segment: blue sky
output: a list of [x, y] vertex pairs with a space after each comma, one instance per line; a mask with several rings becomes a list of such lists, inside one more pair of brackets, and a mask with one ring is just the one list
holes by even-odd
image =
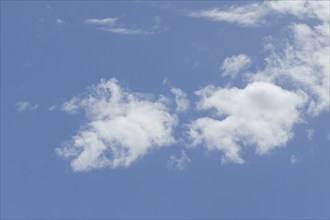
[[276, 1], [256, 2], [214, 1], [199, 2], [195, 1], [124, 1], [1, 1], [1, 219], [20, 218], [195, 218], [278, 218], [329, 219], [329, 3], [325, 1]]

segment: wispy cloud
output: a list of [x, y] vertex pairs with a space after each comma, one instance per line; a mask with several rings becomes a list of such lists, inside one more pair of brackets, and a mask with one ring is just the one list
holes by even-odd
[[[329, 23], [328, 2], [286, 1], [264, 1], [237, 5], [230, 7], [188, 12], [189, 16], [198, 17], [211, 20], [228, 22], [247, 27], [257, 27], [269, 23], [271, 16], [281, 16], [288, 15], [296, 17], [295, 22], [285, 27], [284, 38], [266, 37], [264, 47], [266, 54], [264, 66], [249, 76], [246, 84], [239, 88], [233, 87], [222, 88], [209, 85], [195, 93], [200, 98], [197, 104], [198, 116], [205, 111], [205, 116], [193, 120], [187, 124], [189, 137], [193, 146], [200, 146], [210, 150], [217, 150], [223, 152], [222, 163], [236, 163], [241, 164], [245, 162], [241, 152], [248, 146], [254, 148], [257, 155], [264, 155], [277, 148], [285, 147], [294, 136], [293, 127], [301, 121], [302, 114], [307, 113], [314, 116], [329, 110]], [[117, 80], [113, 79], [108, 81], [104, 80], [89, 89], [88, 94], [75, 97], [61, 106], [62, 110], [71, 113], [85, 112], [88, 122], [78, 130], [71, 140], [56, 150], [58, 155], [72, 159], [71, 165], [74, 171], [84, 171], [104, 167], [127, 167], [153, 149], [170, 145], [175, 141], [172, 133], [178, 121], [177, 116], [168, 110], [168, 100], [162, 96], [157, 99], [140, 96], [120, 86]], [[149, 35], [161, 30], [161, 17], [154, 17], [154, 24], [148, 29], [138, 28], [121, 24], [118, 18], [88, 19], [84, 23], [96, 26], [100, 30], [126, 35]], [[251, 58], [243, 54], [226, 58], [220, 67], [224, 76], [236, 77], [239, 72], [251, 65]], [[172, 88], [171, 91], [175, 96], [177, 112], [184, 112], [190, 106], [186, 95], [180, 88]], [[180, 155], [171, 155], [167, 166], [182, 169], [191, 161], [183, 150]], [[289, 159], [293, 165], [298, 162], [297, 156], [293, 155]], [[307, 19], [312, 19], [317, 22], [297, 23]], [[314, 132], [307, 132], [308, 138], [312, 138]], [[169, 85], [167, 77], [162, 84]], [[23, 111], [28, 108], [21, 104]]]
[[86, 19], [85, 22], [87, 24], [91, 24], [106, 25], [114, 25], [118, 19], [119, 18], [114, 17], [116, 18], [112, 18], [96, 19], [97, 18]]
[[70, 26], [70, 23], [61, 18], [57, 18], [55, 21], [55, 23], [59, 30], [61, 30], [65, 28], [66, 27]]
[[226, 58], [220, 68], [222, 71], [223, 69], [223, 76], [230, 76], [233, 78], [235, 78], [240, 71], [245, 69], [249, 67], [251, 64], [252, 63], [250, 57], [244, 54], [240, 54], [238, 55], [237, 55]]
[[17, 111], [21, 113], [22, 112], [29, 110], [34, 110], [38, 108], [40, 106], [37, 104], [32, 104], [28, 101], [19, 101], [14, 105], [16, 105]]
[[254, 2], [252, 3], [235, 5], [230, 7], [205, 9], [207, 10], [191, 11], [187, 13], [188, 16], [201, 18], [213, 21], [217, 21], [233, 23], [239, 25], [246, 27], [257, 27], [263, 25], [268, 24], [270, 20], [270, 16], [292, 15], [298, 18], [303, 19], [309, 18], [322, 20], [324, 21], [329, 20], [328, 9], [328, 2], [324, 1], [264, 1], [262, 2]]
[[109, 32], [120, 34], [127, 35], [147, 35], [151, 34], [151, 32], [144, 30], [140, 29], [128, 28], [120, 28], [104, 27], [99, 28], [99, 29], [104, 31]]
[[189, 107], [189, 101], [187, 97], [187, 94], [183, 92], [180, 88], [171, 88], [171, 93], [175, 95], [176, 109], [178, 112], [182, 112], [186, 111]]
[[125, 35], [149, 35], [157, 33], [161, 30], [161, 19], [159, 16], [155, 16], [153, 20], [153, 25], [151, 28], [147, 29], [138, 28], [125, 25], [119, 22], [119, 18], [115, 17], [111, 17], [107, 18], [99, 19], [94, 18], [86, 19], [84, 23], [86, 24], [97, 25], [97, 29], [108, 32]]
[[305, 130], [308, 140], [312, 140], [314, 135], [314, 131], [315, 133], [314, 129], [310, 128]]
[[97, 168], [109, 167], [113, 168], [130, 166], [133, 162], [142, 157], [150, 151], [159, 148], [170, 145], [175, 141], [172, 135], [173, 129], [177, 125], [177, 120], [176, 116], [168, 112], [167, 106], [168, 100], [162, 96], [156, 100], [152, 100], [145, 95], [132, 93], [121, 87], [116, 79], [112, 79], [108, 81], [102, 80], [98, 85], [90, 87], [87, 95], [75, 97], [63, 104], [62, 110], [70, 112], [74, 112], [81, 109], [85, 112], [88, 122], [80, 128], [76, 135], [73, 136], [71, 141], [67, 142], [61, 147], [56, 149], [56, 153], [65, 158], [72, 158], [71, 166], [74, 171], [85, 171]]
[[187, 168], [187, 166], [191, 164], [191, 160], [184, 150], [182, 150], [180, 154], [181, 155], [174, 155], [176, 154], [171, 155], [168, 161], [167, 162], [167, 166], [170, 170], [171, 169], [183, 170]]
[[260, 7], [260, 4], [256, 3], [252, 4], [233, 7], [226, 9], [214, 8], [205, 10], [195, 11], [193, 11], [186, 14], [189, 16], [194, 17], [198, 17], [214, 21], [224, 21], [232, 23], [235, 23], [244, 26], [256, 26], [264, 22], [264, 21], [260, 19], [262, 18], [268, 13], [266, 12], [264, 7]]

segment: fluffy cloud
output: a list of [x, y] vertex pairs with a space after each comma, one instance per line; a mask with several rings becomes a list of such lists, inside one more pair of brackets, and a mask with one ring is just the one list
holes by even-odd
[[[267, 52], [264, 65], [258, 68], [258, 72], [251, 74], [245, 88], [218, 88], [210, 85], [196, 92], [200, 99], [197, 105], [199, 110], [207, 110], [210, 116], [198, 118], [188, 124], [188, 133], [194, 146], [200, 145], [210, 150], [218, 150], [223, 152], [222, 163], [245, 163], [242, 155], [246, 147], [255, 148], [256, 155], [262, 155], [280, 147], [284, 147], [293, 136], [293, 126], [300, 122], [301, 113], [305, 111], [312, 116], [316, 116], [322, 112], [329, 111], [329, 2], [307, 1], [265, 1], [256, 3], [241, 4], [227, 8], [219, 8], [190, 12], [188, 16], [199, 17], [215, 21], [224, 21], [247, 27], [256, 27], [267, 24], [275, 17], [291, 15], [295, 22], [288, 25], [280, 38], [267, 36], [264, 47]], [[81, 171], [104, 167], [128, 167], [135, 161], [154, 149], [172, 144], [174, 140], [172, 133], [177, 121], [176, 117], [167, 110], [168, 100], [163, 97], [153, 100], [144, 95], [131, 92], [120, 87], [115, 79], [108, 81], [101, 81], [98, 85], [91, 88], [87, 94], [73, 98], [61, 106], [62, 110], [74, 114], [83, 109], [87, 117], [88, 121], [70, 141], [55, 151], [61, 156], [73, 159], [71, 163], [73, 170]], [[101, 30], [120, 34], [143, 35], [155, 33], [160, 27], [161, 19], [155, 16], [154, 25], [147, 30], [127, 27], [118, 23], [118, 18], [88, 19], [84, 23], [97, 26]], [[251, 64], [251, 59], [243, 54], [226, 58], [221, 67], [224, 76], [236, 77], [239, 72]], [[172, 88], [178, 112], [184, 112], [189, 106], [186, 94], [177, 88]], [[168, 162], [168, 166], [183, 169], [190, 160], [183, 150], [180, 156], [172, 155]], [[293, 155], [291, 162], [296, 164], [297, 158]]]
[[192, 122], [189, 126], [189, 135], [192, 141], [193, 145], [203, 145], [209, 150], [219, 150], [223, 152], [222, 163], [232, 162], [241, 164], [245, 162], [241, 156], [242, 147], [248, 146], [255, 147], [257, 155], [263, 155], [276, 148], [285, 146], [292, 137], [293, 133], [292, 129], [294, 125], [300, 121], [299, 110], [304, 104], [306, 100], [306, 96], [301, 92], [291, 92], [283, 89], [276, 85], [264, 82], [253, 82], [243, 89], [233, 88], [217, 88], [213, 86], [208, 86], [203, 89], [196, 92], [200, 99], [197, 107], [201, 110], [215, 110], [215, 117], [202, 117]]
[[258, 25], [264, 22], [260, 19], [263, 17], [268, 13], [264, 10], [266, 9], [262, 7], [261, 8], [259, 3], [254, 3], [252, 4], [244, 5], [242, 6], [232, 7], [228, 9], [224, 9], [216, 8], [206, 10], [194, 11], [187, 14], [190, 16], [195, 17], [199, 17], [214, 21], [224, 21], [232, 23], [235, 23], [244, 26], [254, 26]]
[[269, 51], [269, 55], [266, 59], [266, 65], [265, 69], [251, 76], [251, 80], [261, 80], [275, 83], [282, 86], [298, 88], [304, 90], [310, 97], [308, 112], [311, 116], [318, 116], [321, 112], [329, 110], [329, 86], [330, 76], [329, 69], [329, 49], [329, 23], [324, 23], [318, 24], [314, 26], [310, 26], [305, 24], [295, 24], [290, 25], [287, 39], [283, 40], [282, 39], [276, 40], [270, 38], [264, 48]]
[[189, 100], [187, 98], [187, 94], [183, 92], [180, 88], [171, 88], [171, 93], [175, 95], [175, 101], [177, 106], [175, 111], [182, 112], [186, 111], [189, 107]]
[[135, 161], [154, 149], [170, 145], [175, 141], [172, 135], [173, 129], [177, 125], [177, 120], [176, 116], [169, 113], [167, 107], [168, 101], [164, 96], [156, 100], [150, 100], [150, 97], [142, 94], [134, 93], [120, 87], [116, 79], [112, 79], [108, 81], [103, 80], [97, 85], [90, 88], [87, 94], [78, 97], [74, 97], [69, 101], [62, 105], [62, 110], [73, 113], [83, 109], [88, 120], [72, 138], [72, 140], [68, 142], [61, 147], [56, 149], [56, 153], [61, 156], [67, 158], [73, 158], [71, 164], [73, 171], [84, 171], [96, 168], [109, 167], [113, 168], [120, 167], [128, 167]]
[[329, 20], [329, 2], [325, 1], [265, 1], [263, 2], [244, 4], [228, 7], [230, 8], [215, 8], [204, 10], [189, 12], [188, 16], [194, 17], [198, 17], [206, 19], [213, 21], [219, 21], [232, 23], [247, 27], [255, 27], [267, 24], [269, 20], [269, 16], [273, 16], [292, 15], [300, 19], [308, 18], [322, 20], [324, 21]]
[[225, 76], [230, 76], [233, 78], [235, 78], [240, 71], [247, 68], [251, 65], [251, 61], [250, 57], [244, 54], [240, 54], [238, 55], [232, 56], [225, 59], [220, 69], [224, 71], [222, 75]]
[[[316, 116], [325, 111], [329, 111], [330, 100], [329, 99], [329, 68], [329, 49], [329, 28], [329, 1], [265, 1], [263, 2], [243, 4], [221, 9], [217, 8], [206, 10], [196, 11], [189, 13], [190, 16], [199, 17], [215, 21], [224, 21], [248, 27], [254, 27], [266, 24], [273, 20], [271, 16], [281, 17], [290, 15], [296, 19], [295, 23], [288, 24], [287, 30], [281, 38], [269, 37], [266, 40], [265, 49], [269, 54], [265, 59], [266, 63], [265, 68], [251, 76], [250, 82], [257, 81], [262, 81], [271, 82], [285, 88], [289, 88], [300, 89], [309, 95], [309, 102], [308, 113], [312, 116]], [[304, 23], [298, 23], [296, 22], [308, 21]]]
[[174, 169], [183, 170], [191, 163], [191, 160], [185, 152], [186, 151], [182, 150], [180, 155], [171, 155], [167, 163], [167, 167], [170, 169]]
[[16, 105], [17, 111], [21, 113], [21, 112], [29, 110], [34, 110], [38, 108], [40, 106], [37, 104], [34, 105], [32, 104], [28, 101], [19, 101], [14, 105]]

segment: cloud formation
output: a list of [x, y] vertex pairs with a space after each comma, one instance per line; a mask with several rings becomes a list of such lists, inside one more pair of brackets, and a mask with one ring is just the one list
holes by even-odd
[[262, 16], [263, 18], [267, 13], [263, 7], [260, 7], [260, 4], [256, 3], [251, 4], [233, 7], [226, 9], [215, 8], [204, 10], [190, 12], [189, 11], [188, 16], [194, 17], [198, 17], [213, 21], [224, 21], [232, 23], [235, 23], [244, 26], [255, 26], [260, 24], [261, 23], [265, 23], [261, 20]]
[[128, 35], [149, 35], [154, 34], [160, 31], [161, 25], [161, 19], [159, 16], [155, 16], [153, 20], [153, 25], [152, 27], [148, 29], [144, 29], [133, 27], [129, 27], [125, 25], [119, 23], [119, 18], [115, 17], [112, 17], [100, 19], [94, 18], [86, 19], [84, 23], [86, 24], [95, 25], [97, 26], [99, 30], [100, 30], [117, 34]]
[[15, 104], [17, 109], [17, 110], [19, 113], [29, 110], [34, 110], [38, 108], [40, 106], [37, 104], [34, 105], [32, 104], [28, 101], [19, 101]]
[[311, 128], [305, 130], [308, 140], [312, 140], [314, 135], [315, 130]]
[[329, 23], [323, 23], [312, 26], [305, 24], [299, 24], [295, 23], [289, 26], [288, 38], [276, 40], [270, 37], [265, 45], [265, 48], [269, 53], [265, 60], [266, 60], [266, 68], [251, 76], [251, 80], [261, 80], [275, 83], [284, 86], [298, 88], [304, 90], [310, 97], [308, 112], [311, 116], [316, 116], [325, 111], [329, 111], [329, 83], [330, 79], [329, 66], [329, 49]]
[[244, 54], [241, 54], [237, 55], [226, 58], [220, 68], [223, 72], [222, 76], [231, 76], [232, 78], [236, 78], [237, 74], [241, 71], [247, 68], [251, 65], [251, 61], [250, 57]]
[[109, 17], [111, 18], [97, 19], [96, 18], [86, 19], [85, 22], [86, 24], [90, 24], [105, 25], [111, 25], [115, 24], [118, 19], [119, 18], [113, 18]]
[[[247, 76], [246, 85], [241, 88], [231, 87], [222, 88], [209, 85], [194, 93], [200, 98], [196, 109], [207, 116], [195, 119], [187, 123], [188, 135], [193, 146], [202, 146], [211, 151], [221, 151], [223, 154], [221, 159], [222, 163], [244, 163], [243, 155], [246, 148], [253, 148], [257, 155], [264, 155], [277, 148], [285, 147], [294, 135], [293, 128], [299, 123], [306, 112], [313, 117], [325, 111], [329, 111], [329, 19], [329, 2], [305, 1], [265, 1], [237, 5], [225, 8], [216, 8], [190, 12], [189, 16], [198, 17], [210, 20], [228, 22], [247, 27], [259, 27], [284, 16], [291, 16], [294, 20], [288, 19], [291, 23], [284, 27], [285, 32], [278, 38], [271, 36], [265, 38], [264, 48], [266, 52], [264, 66], [257, 67], [258, 71]], [[71, 165], [74, 171], [82, 171], [105, 167], [128, 167], [135, 161], [154, 149], [170, 145], [175, 142], [172, 132], [178, 121], [177, 116], [168, 111], [169, 99], [162, 97], [152, 99], [146, 95], [134, 93], [122, 88], [115, 79], [107, 81], [104, 80], [89, 90], [87, 94], [75, 97], [61, 106], [61, 110], [74, 114], [84, 109], [88, 121], [69, 142], [56, 150], [58, 155], [72, 159]], [[148, 29], [130, 28], [119, 23], [118, 18], [88, 19], [84, 23], [97, 26], [101, 30], [119, 34], [136, 35], [146, 35], [155, 33], [160, 29], [161, 19], [156, 16], [152, 27]], [[251, 65], [251, 58], [243, 53], [225, 59], [220, 67], [223, 76], [235, 77]], [[189, 107], [189, 101], [186, 94], [180, 88], [172, 88], [171, 93], [175, 94], [176, 112], [185, 112]], [[167, 166], [182, 169], [191, 161], [183, 150], [180, 156], [172, 155]], [[293, 164], [298, 162], [294, 154], [290, 160]], [[169, 80], [165, 79], [162, 84], [167, 84]], [[307, 136], [312, 139], [312, 132]]]
[[177, 112], [182, 112], [186, 111], [189, 107], [189, 100], [187, 98], [187, 94], [183, 92], [180, 88], [171, 88], [171, 93], [175, 95], [176, 109]]
[[304, 1], [269, 1], [257, 2], [246, 4], [235, 5], [230, 7], [222, 8], [213, 8], [204, 10], [194, 11], [187, 13], [188, 16], [201, 18], [213, 21], [222, 22], [227, 22], [239, 25], [245, 27], [257, 27], [263, 25], [268, 24], [270, 20], [270, 16], [276, 16], [291, 15], [296, 17], [300, 19], [307, 19], [305, 18], [322, 20], [324, 21], [329, 20], [329, 16], [328, 12], [329, 8], [329, 3], [326, 1]]
[[181, 154], [179, 155], [174, 155], [176, 154], [171, 155], [168, 161], [167, 162], [167, 166], [169, 169], [173, 169], [184, 170], [187, 166], [191, 164], [191, 160], [188, 156], [184, 150], [181, 150]]
[[213, 86], [208, 86], [196, 92], [200, 99], [197, 107], [201, 110], [215, 110], [215, 117], [201, 117], [189, 124], [189, 135], [192, 141], [193, 145], [201, 145], [205, 147], [209, 150], [219, 150], [223, 152], [222, 163], [232, 162], [242, 164], [245, 160], [241, 157], [242, 147], [254, 147], [257, 154], [262, 155], [267, 153], [276, 148], [285, 146], [293, 135], [293, 126], [300, 121], [299, 109], [302, 108], [306, 100], [306, 96], [301, 92], [291, 92], [283, 89], [276, 85], [264, 82], [253, 82], [243, 89], [235, 88], [217, 88]]
[[141, 94], [133, 93], [121, 87], [116, 79], [112, 79], [108, 81], [103, 80], [97, 85], [90, 88], [87, 94], [78, 97], [74, 97], [62, 105], [62, 110], [72, 113], [76, 112], [81, 109], [85, 112], [88, 122], [80, 128], [76, 135], [73, 136], [71, 141], [56, 149], [57, 154], [65, 158], [72, 158], [71, 166], [74, 171], [85, 171], [97, 168], [109, 167], [111, 168], [124, 167], [128, 167], [135, 161], [154, 149], [160, 148], [172, 144], [175, 140], [172, 135], [173, 129], [177, 123], [177, 119], [175, 115], [169, 113], [167, 108], [168, 102], [166, 98], [161, 96], [156, 100], [152, 100], [145, 95]]

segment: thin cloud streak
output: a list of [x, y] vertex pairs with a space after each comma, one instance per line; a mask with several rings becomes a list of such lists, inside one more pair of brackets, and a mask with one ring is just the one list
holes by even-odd
[[158, 33], [162, 30], [161, 27], [161, 19], [159, 16], [155, 16], [153, 20], [153, 25], [152, 27], [148, 29], [136, 28], [129, 27], [126, 25], [119, 23], [119, 18], [115, 17], [112, 17], [100, 19], [93, 18], [87, 19], [83, 22], [86, 24], [92, 25], [96, 25], [98, 30], [99, 30], [116, 34], [125, 35], [150, 35]]

